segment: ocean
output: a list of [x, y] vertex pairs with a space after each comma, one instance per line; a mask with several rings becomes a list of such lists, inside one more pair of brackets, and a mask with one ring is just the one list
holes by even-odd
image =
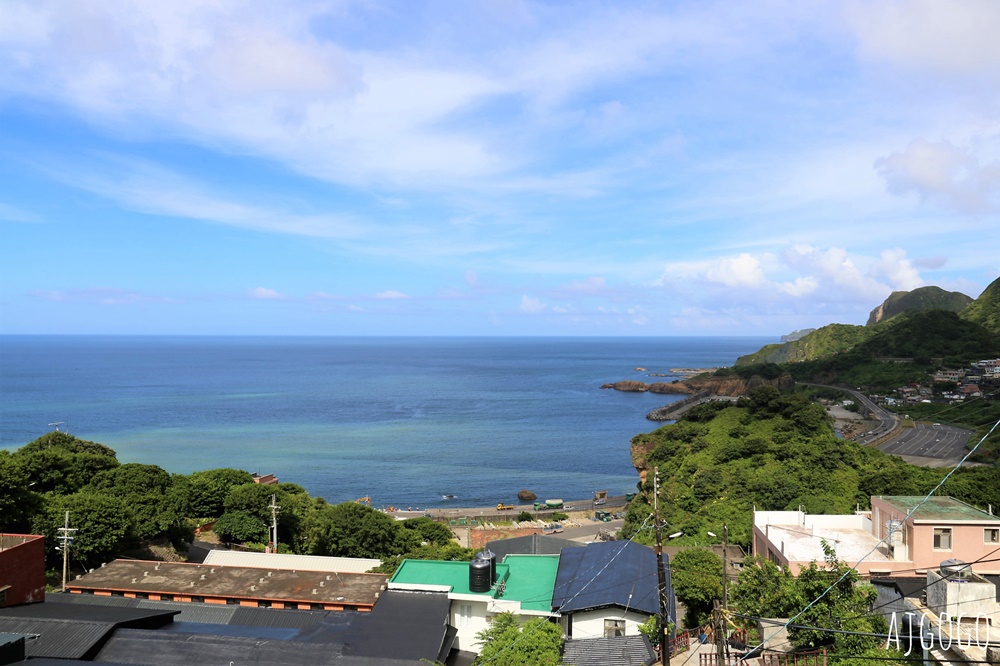
[[149, 462], [177, 474], [218, 467], [235, 467], [263, 474], [272, 473], [334, 503], [370, 495], [373, 506], [419, 507], [476, 506], [515, 501], [518, 490], [529, 489], [541, 498], [582, 499], [601, 489], [618, 495], [635, 489], [638, 478], [629, 458], [629, 439], [659, 426], [645, 419], [645, 413], [680, 397], [599, 389], [602, 384], [621, 380], [670, 381], [677, 376], [649, 377], [676, 368], [724, 366], [774, 340], [759, 337], [559, 338], [0, 336], [0, 447], [15, 449], [56, 428], [115, 449], [121, 462]]

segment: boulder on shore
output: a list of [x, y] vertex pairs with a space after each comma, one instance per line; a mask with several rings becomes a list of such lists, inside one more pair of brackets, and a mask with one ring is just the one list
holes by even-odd
[[517, 493], [518, 499], [522, 501], [528, 502], [533, 501], [537, 499], [537, 495], [529, 490], [523, 489]]

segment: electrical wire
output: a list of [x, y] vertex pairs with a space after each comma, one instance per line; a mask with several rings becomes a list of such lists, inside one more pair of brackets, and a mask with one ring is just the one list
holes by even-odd
[[[858, 564], [864, 561], [875, 552], [885, 541], [887, 537], [879, 540], [872, 549], [858, 560], [853, 567], [846, 569], [843, 574], [800, 611], [788, 619], [785, 623], [766, 638], [762, 637], [761, 641], [754, 649], [762, 648], [765, 644], [779, 632], [786, 628], [825, 597], [853, 571], [856, 572]], [[907, 520], [933, 496], [944, 484], [979, 448], [982, 444], [1000, 425], [999, 419], [991, 428], [941, 480], [933, 489], [926, 494], [922, 500], [907, 513], [903, 520]]]
[[[625, 549], [629, 543], [634, 543], [632, 539], [627, 539], [622, 541], [622, 545], [607, 562], [603, 565], [599, 571], [595, 574], [569, 599], [556, 608], [553, 612], [559, 612], [573, 601], [597, 579]], [[533, 628], [526, 632], [522, 630], [516, 639], [496, 653], [493, 658], [497, 658], [514, 647], [537, 629]], [[639, 529], [641, 529], [652, 516], [651, 514], [644, 520]], [[480, 661], [481, 665], [491, 663], [488, 661]], [[578, 577], [570, 578], [570, 582], [575, 582]]]

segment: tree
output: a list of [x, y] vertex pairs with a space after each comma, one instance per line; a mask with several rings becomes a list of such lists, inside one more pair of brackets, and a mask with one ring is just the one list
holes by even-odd
[[743, 616], [751, 618], [794, 618], [794, 626], [789, 629], [789, 637], [796, 650], [827, 649], [838, 655], [855, 657], [846, 661], [854, 666], [868, 665], [880, 666], [886, 657], [903, 657], [896, 651], [885, 652], [883, 637], [889, 628], [883, 614], [870, 610], [878, 594], [871, 585], [862, 582], [856, 570], [838, 559], [830, 546], [824, 541], [825, 563], [812, 562], [795, 579], [787, 568], [779, 568], [770, 561], [758, 557], [747, 561], [729, 596], [730, 604]]
[[713, 601], [722, 597], [723, 562], [719, 556], [708, 550], [700, 548], [688, 548], [676, 553], [671, 562], [671, 579], [677, 599], [686, 606], [685, 626], [691, 628], [703, 625], [707, 622], [713, 606]]
[[170, 474], [158, 466], [154, 465], [135, 463], [126, 463], [113, 468], [100, 471], [91, 478], [88, 484], [89, 489], [114, 495], [121, 498], [127, 498], [131, 496], [166, 493], [172, 484]]
[[83, 488], [98, 472], [116, 467], [119, 463], [114, 457], [87, 452], [79, 452], [55, 446], [51, 446], [24, 453], [25, 447], [15, 452], [14, 456], [26, 474], [34, 490], [38, 492], [49, 492], [61, 495], [74, 493]]
[[59, 497], [51, 497], [45, 511], [37, 515], [33, 524], [34, 532], [45, 536], [50, 558], [54, 556], [53, 549], [59, 542], [58, 528], [64, 527], [66, 510], [70, 511], [70, 527], [78, 529], [70, 549], [71, 561], [90, 566], [113, 559], [126, 545], [132, 523], [131, 511], [123, 501], [109, 495], [86, 491]]
[[416, 536], [403, 534], [403, 528], [391, 517], [375, 509], [353, 502], [346, 502], [332, 506], [326, 505], [318, 507], [309, 515], [303, 529], [304, 553], [367, 558], [382, 558], [398, 554], [419, 543]]
[[[878, 595], [872, 585], [862, 582], [857, 570], [838, 559], [834, 549], [824, 540], [825, 567], [814, 562], [799, 573], [795, 586], [802, 600], [817, 600], [796, 618], [796, 624], [815, 628], [792, 628], [789, 633], [792, 642], [799, 649], [827, 648], [837, 654], [861, 655], [882, 645], [883, 639], [868, 634], [886, 634], [888, 627], [884, 615], [870, 611]], [[834, 629], [858, 633], [831, 633], [822, 629]]]
[[7, 450], [0, 450], [0, 531], [19, 533], [28, 532], [33, 518], [42, 509], [42, 498], [30, 488], [27, 474], [21, 467], [16, 459]]
[[756, 618], [788, 617], [803, 605], [796, 589], [795, 580], [786, 566], [781, 568], [767, 559], [760, 556], [746, 559], [735, 584], [730, 589], [728, 594], [730, 605], [740, 610], [743, 614]]
[[554, 665], [560, 663], [563, 643], [561, 627], [543, 618], [534, 618], [527, 621], [523, 626], [519, 626], [515, 617], [510, 613], [501, 613], [495, 617], [490, 627], [478, 633], [477, 638], [483, 646], [473, 666], [489, 664], [491, 666], [531, 666]]
[[427, 517], [419, 517], [405, 520], [401, 523], [404, 529], [415, 531], [420, 536], [421, 540], [431, 544], [444, 545], [453, 541], [454, 536], [450, 529], [445, 525]]
[[217, 519], [213, 527], [215, 533], [224, 543], [243, 543], [248, 542], [259, 543], [267, 540], [267, 524], [257, 517], [243, 511], [236, 510], [227, 512]]
[[194, 472], [189, 477], [191, 493], [190, 502], [190, 509], [193, 517], [210, 518], [221, 516], [225, 512], [224, 503], [230, 487], [253, 483], [253, 477], [249, 472], [231, 468], [218, 468], [216, 469]]
[[17, 453], [23, 455], [28, 455], [50, 449], [60, 449], [72, 453], [84, 453], [112, 458], [116, 458], [116, 452], [111, 448], [101, 444], [77, 438], [67, 433], [59, 431], [53, 431], [42, 436], [20, 448]]

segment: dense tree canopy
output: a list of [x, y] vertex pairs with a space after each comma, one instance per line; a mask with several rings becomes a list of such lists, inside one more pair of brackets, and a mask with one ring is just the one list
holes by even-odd
[[523, 626], [519, 625], [516, 618], [510, 613], [501, 613], [495, 617], [489, 628], [478, 633], [477, 637], [482, 645], [480, 653], [474, 662], [474, 666], [484, 665], [497, 666], [536, 666], [555, 665], [560, 663], [563, 642], [561, 627], [543, 618], [535, 618], [527, 621]]
[[719, 556], [709, 550], [700, 548], [689, 548], [678, 552], [671, 561], [671, 579], [677, 599], [686, 607], [685, 626], [691, 628], [703, 625], [708, 621], [713, 605], [713, 600], [722, 600], [723, 561]]
[[[785, 394], [763, 385], [736, 403], [711, 402], [691, 410], [680, 421], [632, 438], [632, 455], [636, 466], [647, 470], [641, 493], [629, 504], [623, 535], [650, 544], [652, 532], [640, 529], [651, 516], [654, 469], [659, 469], [661, 516], [682, 536], [674, 542], [683, 546], [706, 540], [708, 530], [718, 533], [727, 522], [731, 542], [749, 546], [753, 510], [804, 510], [810, 513], [849, 514], [858, 506], [868, 507], [872, 495], [918, 495], [930, 492], [943, 477], [946, 470], [917, 467], [879, 450], [836, 437], [822, 408], [800, 395]], [[958, 468], [947, 483], [946, 491], [975, 506], [1000, 505], [1000, 467]]]
[[812, 562], [794, 578], [787, 568], [780, 568], [762, 557], [748, 560], [729, 596], [730, 606], [737, 610], [740, 623], [752, 628], [758, 618], [792, 618], [788, 636], [796, 650], [828, 649], [832, 654], [853, 656], [852, 664], [883, 664], [886, 657], [902, 657], [896, 651], [884, 651], [887, 622], [880, 612], [871, 610], [878, 594], [871, 585], [862, 581], [856, 570], [838, 559], [832, 548], [824, 542], [825, 563]]

